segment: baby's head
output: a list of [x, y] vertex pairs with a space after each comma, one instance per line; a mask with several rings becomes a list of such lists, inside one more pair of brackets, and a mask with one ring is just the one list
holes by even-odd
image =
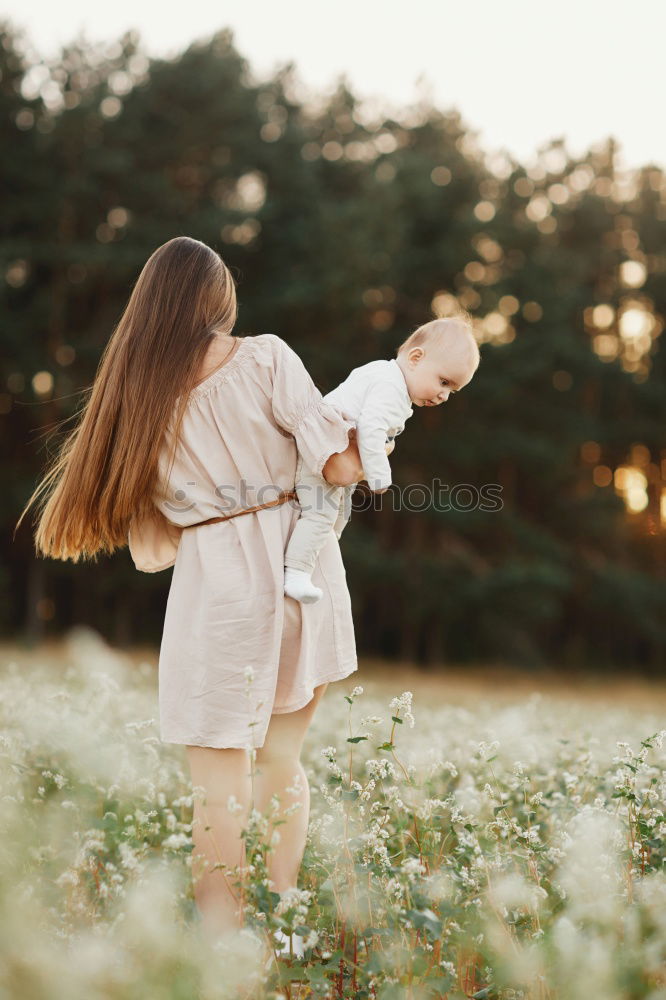
[[397, 348], [396, 360], [404, 375], [410, 397], [414, 404], [420, 406], [436, 405], [447, 400], [451, 392], [456, 392], [469, 383], [479, 365], [480, 355], [469, 314], [463, 313], [455, 316], [431, 321], [419, 327]]

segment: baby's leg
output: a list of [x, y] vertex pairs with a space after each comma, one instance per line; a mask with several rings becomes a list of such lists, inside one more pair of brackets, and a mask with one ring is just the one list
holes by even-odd
[[[340, 508], [337, 514], [334, 525], [334, 529], [336, 536], [339, 540], [343, 531], [351, 516], [351, 503], [353, 494], [359, 483], [354, 483], [341, 489], [341, 495]], [[395, 439], [387, 440], [385, 448], [387, 456], [393, 452], [395, 445]]]
[[311, 577], [317, 557], [331, 530], [338, 514], [342, 488], [329, 485], [322, 477], [311, 472], [304, 466], [299, 457], [295, 487], [301, 508], [301, 514], [295, 525], [285, 551], [285, 593], [304, 603], [313, 603], [321, 598], [323, 592], [312, 584]]
[[345, 487], [341, 487], [341, 495], [339, 508], [334, 525], [334, 531], [339, 541], [343, 530], [351, 517], [351, 500], [357, 484], [355, 483]]

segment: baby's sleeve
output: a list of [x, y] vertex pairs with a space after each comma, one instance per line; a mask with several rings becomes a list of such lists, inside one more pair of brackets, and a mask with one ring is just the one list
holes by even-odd
[[128, 532], [128, 545], [136, 569], [143, 572], [157, 572], [173, 566], [175, 562], [182, 529], [168, 521], [160, 511], [154, 520], [148, 517], [132, 518]]
[[393, 383], [388, 380], [371, 384], [366, 393], [357, 422], [357, 442], [366, 480], [371, 491], [388, 488], [392, 482], [391, 468], [387, 457], [386, 442], [388, 429], [400, 420], [400, 393]]
[[335, 406], [324, 401], [298, 354], [281, 338], [271, 335], [274, 346], [275, 365], [272, 398], [272, 409], [276, 424], [294, 436], [298, 450], [309, 470], [321, 475], [323, 467], [331, 454], [345, 451], [349, 443], [348, 433], [355, 425], [354, 421], [344, 418]]

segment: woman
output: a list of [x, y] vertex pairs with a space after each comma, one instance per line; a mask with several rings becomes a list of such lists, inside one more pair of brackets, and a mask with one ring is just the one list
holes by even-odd
[[[147, 261], [103, 355], [80, 420], [20, 516], [41, 496], [35, 543], [38, 554], [60, 559], [93, 558], [129, 543], [136, 567], [149, 573], [174, 565], [160, 650], [159, 673], [160, 730], [163, 741], [185, 744], [193, 785], [204, 787], [205, 801], [195, 798], [193, 834], [194, 854], [205, 870], [195, 884], [195, 897], [206, 927], [214, 932], [238, 927], [243, 919], [225, 868], [244, 863], [243, 821], [251, 806], [264, 812], [275, 793], [285, 802], [285, 788], [296, 784], [301, 805], [280, 828], [281, 839], [269, 861], [269, 875], [278, 893], [296, 885], [308, 827], [309, 791], [300, 756], [305, 734], [328, 683], [357, 670], [350, 599], [335, 533], [321, 551], [314, 576], [327, 598], [308, 607], [283, 594], [283, 551], [300, 513], [293, 491], [298, 448], [333, 486], [349, 485], [362, 477], [362, 467], [351, 424], [323, 400], [297, 355], [277, 336], [232, 337], [237, 308], [233, 278], [220, 257], [203, 242], [180, 236], [159, 247]], [[230, 795], [242, 805], [241, 816], [227, 810]], [[255, 756], [254, 801], [248, 753]]]

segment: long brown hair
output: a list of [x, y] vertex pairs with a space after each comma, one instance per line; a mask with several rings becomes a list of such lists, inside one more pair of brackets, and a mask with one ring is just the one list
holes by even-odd
[[103, 352], [93, 384], [82, 392], [89, 397], [76, 415], [81, 419], [65, 440], [20, 516], [14, 534], [32, 503], [41, 496], [34, 546], [38, 555], [77, 562], [82, 558], [95, 558], [98, 552], [110, 553], [127, 544], [129, 524], [133, 516], [156, 516], [156, 507], [152, 499], [159, 473], [159, 457], [165, 433], [178, 401], [171, 457], [172, 461], [190, 389], [195, 385], [209, 344], [218, 333], [230, 334], [237, 318], [237, 305], [234, 279], [219, 255], [203, 242], [181, 235], [157, 248], [141, 270], [124, 311]]

